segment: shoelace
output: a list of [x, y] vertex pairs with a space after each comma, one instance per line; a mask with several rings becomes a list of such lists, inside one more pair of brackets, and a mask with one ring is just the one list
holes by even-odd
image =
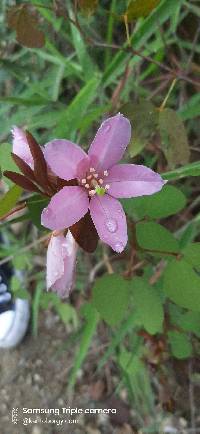
[[3, 282], [3, 279], [1, 275], [0, 276], [0, 307], [4, 304], [8, 303], [11, 299], [11, 295], [8, 291], [7, 285]]

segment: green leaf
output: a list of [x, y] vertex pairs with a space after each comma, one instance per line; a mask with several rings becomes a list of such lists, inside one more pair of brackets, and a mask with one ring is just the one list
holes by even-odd
[[1, 219], [4, 215], [8, 213], [13, 209], [21, 195], [22, 191], [22, 188], [16, 185], [14, 185], [4, 196], [0, 201], [0, 217]]
[[[88, 77], [93, 77], [96, 68], [92, 61], [92, 60], [88, 53], [85, 42], [78, 28], [72, 24], [71, 25], [71, 30], [73, 41], [74, 47], [83, 72], [86, 83], [88, 81]], [[70, 13], [70, 17], [74, 20], [74, 17], [72, 13]]]
[[166, 268], [164, 274], [164, 282], [163, 287], [164, 291], [169, 298], [175, 303], [180, 306], [185, 308], [194, 311], [200, 312], [200, 278], [197, 274], [193, 269], [191, 265], [187, 263], [184, 259], [180, 260], [175, 260], [169, 263]]
[[199, 161], [192, 163], [176, 169], [175, 170], [163, 173], [162, 176], [164, 179], [173, 180], [179, 179], [190, 176], [200, 176], [200, 161]]
[[123, 319], [128, 308], [129, 300], [129, 289], [130, 283], [122, 278], [121, 276], [116, 274], [106, 275], [96, 281], [95, 285], [93, 289], [93, 297], [92, 302], [95, 307], [99, 313], [102, 319], [103, 319], [111, 326], [115, 326]]
[[176, 253], [180, 251], [178, 242], [170, 232], [164, 227], [159, 224], [152, 222], [141, 222], [136, 225], [136, 234], [138, 243], [140, 247], [144, 249], [163, 253], [167, 252], [172, 253]]
[[173, 186], [165, 185], [161, 191], [155, 194], [148, 196], [144, 196], [128, 199], [123, 199], [122, 202], [125, 210], [130, 217], [134, 217], [135, 216], [140, 219], [147, 216], [153, 219], [157, 219], [164, 218], [177, 213], [185, 207], [186, 203], [186, 198], [184, 194], [180, 190]]
[[44, 228], [41, 224], [41, 214], [44, 208], [48, 205], [49, 201], [49, 200], [38, 194], [35, 194], [37, 195], [33, 195], [30, 199], [27, 200], [27, 206], [29, 210], [31, 221], [40, 229], [44, 229]]
[[78, 371], [81, 367], [82, 364], [86, 356], [91, 343], [92, 339], [97, 327], [99, 318], [97, 311], [94, 309], [92, 305], [88, 303], [87, 305], [84, 305], [84, 309], [82, 309], [82, 313], [83, 312], [86, 319], [86, 323], [82, 330], [82, 334], [81, 339], [78, 350], [76, 354], [72, 370], [69, 381], [69, 388], [73, 388], [74, 385], [76, 380], [76, 376]]
[[198, 269], [200, 269], [200, 242], [196, 242], [198, 243], [193, 243], [184, 248], [182, 252], [186, 261], [194, 267]]
[[[172, 16], [173, 16], [178, 4], [182, 5], [182, 0], [166, 0], [168, 1], [161, 2], [155, 10], [136, 27], [131, 37], [131, 46], [137, 50], [148, 45], [148, 41], [151, 37], [155, 35], [155, 28], [157, 28], [157, 22], [161, 26]], [[129, 53], [120, 50], [117, 54], [112, 57], [112, 61], [108, 65], [108, 66], [103, 75], [102, 80], [102, 85], [103, 87], [107, 86], [123, 73], [125, 64], [129, 57]], [[130, 66], [136, 65], [141, 59], [137, 56], [132, 56]], [[155, 42], [154, 42], [152, 51], [155, 52]], [[150, 54], [149, 49], [145, 54]]]
[[189, 147], [185, 128], [183, 122], [178, 114], [174, 110], [167, 108], [161, 111], [159, 115], [159, 125], [161, 137], [161, 142], [162, 148], [167, 160], [170, 167], [173, 167], [180, 164], [184, 164], [188, 163], [190, 155]]
[[57, 125], [54, 131], [54, 136], [58, 137], [67, 137], [69, 138], [73, 136], [81, 123], [83, 117], [91, 103], [96, 99], [97, 95], [97, 89], [99, 85], [100, 81], [100, 77], [95, 76], [90, 79], [87, 83], [80, 91], [65, 110], [62, 111], [60, 118], [61, 119], [57, 121]]
[[126, 321], [123, 322], [118, 329], [118, 332], [114, 334], [114, 335], [107, 350], [105, 352], [103, 356], [100, 360], [98, 364], [98, 371], [100, 371], [106, 362], [109, 357], [113, 354], [117, 346], [124, 340], [125, 336], [129, 333], [133, 333], [134, 328], [138, 327], [138, 319], [136, 314], [132, 312], [131, 313], [127, 318]]
[[137, 311], [138, 318], [140, 319], [142, 324], [148, 333], [152, 334], [158, 333], [162, 331], [162, 327], [164, 315], [161, 300], [158, 293], [156, 289], [149, 285], [148, 282], [141, 278], [135, 277], [131, 282], [131, 290], [133, 294], [133, 301], [135, 308]]
[[120, 366], [123, 371], [132, 378], [133, 377], [140, 371], [143, 364], [141, 360], [141, 347], [140, 349], [140, 353], [138, 354], [133, 354], [125, 349], [123, 347], [123, 351], [120, 352], [118, 360]]
[[154, 8], [159, 4], [160, 0], [132, 0], [129, 4], [127, 10], [124, 15], [127, 15], [127, 18], [129, 22], [135, 19], [149, 15]]
[[62, 321], [66, 324], [70, 323], [71, 321], [76, 329], [78, 325], [78, 320], [76, 310], [70, 304], [61, 302], [56, 304], [56, 309]]
[[176, 331], [172, 331], [168, 332], [168, 337], [171, 348], [171, 349], [173, 356], [179, 359], [184, 359], [190, 357], [192, 354], [192, 346], [187, 335], [184, 334]]
[[194, 119], [194, 118], [199, 116], [200, 114], [200, 93], [196, 93], [198, 94], [194, 94], [186, 103], [182, 105], [179, 111], [179, 114], [184, 121], [190, 119]]
[[[2, 173], [6, 170], [15, 171], [15, 172], [19, 172], [19, 170], [16, 165], [11, 156], [12, 148], [11, 144], [7, 143], [4, 143], [0, 144], [0, 165]], [[4, 177], [3, 178], [4, 182], [9, 185], [13, 185], [13, 181], [12, 183], [8, 178]]]
[[155, 107], [150, 101], [146, 100], [141, 100], [137, 103], [128, 103], [121, 107], [120, 111], [126, 116], [128, 117], [131, 123], [132, 127], [132, 135], [130, 144], [128, 149], [131, 157], [133, 157], [140, 153], [145, 146], [150, 140], [153, 133], [155, 133], [158, 122], [158, 112]]
[[187, 312], [183, 311], [183, 309], [176, 305], [170, 303], [169, 308], [170, 320], [174, 326], [175, 324], [176, 328], [177, 326], [184, 331], [188, 332], [193, 333], [198, 337], [200, 337], [200, 313], [198, 312], [193, 312], [189, 311]]

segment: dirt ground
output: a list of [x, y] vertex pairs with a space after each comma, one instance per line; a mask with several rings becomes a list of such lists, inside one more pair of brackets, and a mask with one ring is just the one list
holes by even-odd
[[[100, 414], [96, 415], [92, 414], [72, 415], [63, 412], [62, 408], [105, 408], [116, 407], [116, 401], [103, 402], [102, 397], [104, 386], [100, 380], [93, 380], [92, 384], [88, 384], [87, 366], [86, 362], [86, 372], [80, 372], [80, 379], [74, 396], [70, 396], [67, 387], [68, 374], [73, 364], [73, 350], [64, 351], [64, 344], [67, 339], [67, 333], [65, 327], [57, 316], [51, 311], [44, 311], [40, 316], [38, 337], [34, 338], [29, 332], [23, 342], [17, 349], [0, 351], [0, 368], [1, 372], [0, 387], [0, 434], [54, 434], [58, 432], [69, 434], [78, 434], [82, 433], [93, 434], [130, 434], [135, 432], [129, 422], [130, 416], [125, 404], [120, 407], [120, 416]], [[34, 409], [59, 409], [60, 414], [43, 414], [23, 413], [24, 409]], [[83, 379], [86, 373], [87, 379]]]
[[[83, 367], [79, 372], [74, 394], [69, 393], [68, 385], [69, 373], [73, 365], [75, 350], [74, 345], [66, 349], [66, 345], [69, 334], [66, 327], [52, 310], [40, 311], [39, 320], [38, 338], [34, 338], [29, 332], [20, 346], [12, 350], [0, 350], [0, 434], [54, 434], [58, 433], [75, 434], [143, 434], [148, 431], [135, 429], [134, 409], [130, 409], [125, 388], [119, 398], [115, 397], [114, 391], [119, 381], [118, 375], [113, 365], [111, 373], [108, 366], [100, 373], [96, 373], [97, 363], [97, 358], [95, 350], [99, 344], [98, 339], [93, 343], [94, 347], [89, 353]], [[176, 377], [180, 380], [176, 390], [178, 406], [171, 414], [167, 413], [161, 427], [151, 434], [196, 434], [196, 430], [191, 429], [189, 403], [191, 399], [187, 377], [184, 370], [187, 365], [181, 362], [174, 366]], [[199, 388], [193, 398], [196, 409], [196, 426], [200, 426], [200, 418], [198, 414], [198, 402], [200, 402]], [[116, 413], [102, 414], [102, 409], [116, 409]], [[70, 414], [69, 409], [81, 409], [82, 414]], [[99, 414], [85, 413], [88, 408], [91, 412], [99, 408]]]

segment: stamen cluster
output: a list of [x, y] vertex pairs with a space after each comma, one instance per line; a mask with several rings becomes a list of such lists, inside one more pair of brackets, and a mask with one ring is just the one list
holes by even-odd
[[81, 179], [80, 181], [80, 185], [86, 188], [87, 191], [89, 196], [92, 197], [96, 194], [101, 195], [103, 195], [109, 190], [110, 186], [109, 184], [105, 184], [104, 176], [105, 177], [109, 176], [108, 175], [108, 171], [104, 170], [102, 174], [97, 173], [94, 167], [90, 167], [89, 172], [86, 173], [86, 177]]

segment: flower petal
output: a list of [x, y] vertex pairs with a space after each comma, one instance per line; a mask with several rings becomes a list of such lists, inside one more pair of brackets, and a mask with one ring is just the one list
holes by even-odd
[[90, 206], [90, 210], [92, 219], [97, 230], [99, 236], [101, 240], [111, 246], [116, 252], [121, 253], [124, 249], [127, 243], [127, 228], [126, 217], [122, 207], [119, 201], [106, 194], [103, 196], [95, 196], [91, 199]]
[[161, 190], [165, 183], [165, 182], [158, 173], [156, 173], [149, 168], [142, 165], [126, 164], [113, 166], [109, 171], [109, 175], [106, 179], [106, 183], [110, 185], [109, 192], [110, 195], [116, 198], [127, 198], [153, 194]]
[[68, 180], [78, 177], [79, 166], [83, 163], [84, 160], [88, 161], [87, 155], [79, 146], [75, 144], [70, 141], [62, 139], [55, 139], [45, 145], [44, 152], [45, 159], [52, 170], [56, 175], [63, 179]]
[[67, 297], [69, 293], [73, 286], [76, 262], [77, 246], [75, 241], [73, 237], [69, 230], [66, 237], [62, 235], [52, 236], [48, 246], [47, 255], [47, 290], [51, 289], [56, 292], [62, 297]]
[[53, 196], [48, 206], [43, 211], [41, 217], [41, 224], [46, 227], [52, 230], [61, 230], [69, 227], [78, 221], [87, 213], [89, 204], [89, 200], [86, 192], [83, 188], [74, 186], [66, 186]]
[[93, 165], [97, 170], [102, 169], [107, 169], [111, 167], [121, 159], [130, 140], [131, 136], [131, 126], [129, 120], [119, 113], [119, 114], [104, 121], [98, 130], [96, 135], [90, 147], [88, 154], [91, 160], [91, 165]]
[[12, 130], [13, 142], [13, 153], [20, 157], [22, 159], [32, 168], [33, 168], [34, 164], [33, 158], [29, 147], [25, 132], [21, 129], [15, 126], [14, 126]]

